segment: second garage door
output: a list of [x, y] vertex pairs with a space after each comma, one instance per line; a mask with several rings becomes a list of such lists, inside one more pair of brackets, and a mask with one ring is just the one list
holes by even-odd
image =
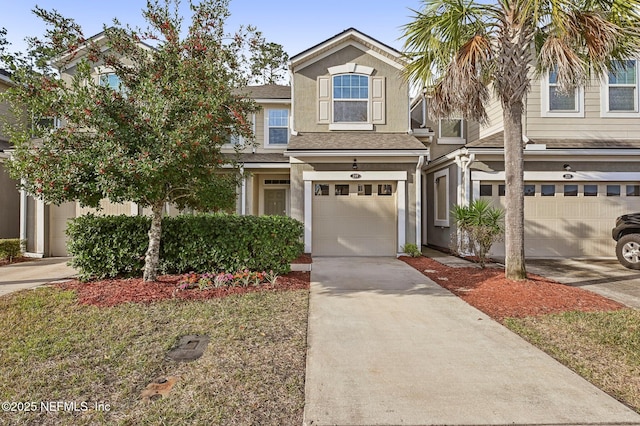
[[394, 256], [396, 252], [397, 215], [396, 200], [396, 184], [391, 182], [326, 182], [313, 182], [312, 242], [312, 251], [314, 256]]
[[[526, 256], [533, 258], [558, 257], [615, 257], [615, 242], [612, 238], [611, 231], [615, 224], [616, 217], [626, 213], [640, 211], [640, 184], [626, 182], [525, 182], [525, 244]], [[504, 185], [484, 183], [480, 187], [482, 198], [491, 198], [495, 204], [504, 207]], [[495, 244], [491, 254], [498, 256], [504, 255], [504, 244]]]

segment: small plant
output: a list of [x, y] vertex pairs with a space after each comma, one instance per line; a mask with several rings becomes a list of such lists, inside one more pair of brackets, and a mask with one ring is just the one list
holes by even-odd
[[504, 215], [503, 209], [492, 207], [489, 201], [482, 199], [472, 201], [468, 206], [455, 205], [451, 213], [461, 234], [459, 241], [459, 250], [456, 252], [463, 252], [467, 249], [477, 256], [481, 267], [485, 267], [487, 255], [493, 243], [502, 237], [504, 230], [502, 222]]
[[422, 256], [422, 253], [416, 244], [410, 243], [408, 243], [402, 247], [402, 251], [408, 255], [412, 257], [418, 257]]
[[270, 271], [264, 273], [264, 277], [269, 284], [273, 286], [274, 284], [275, 286], [278, 276], [277, 272], [272, 271], [274, 270], [268, 270]]
[[15, 257], [19, 257], [24, 248], [25, 244], [25, 240], [13, 239], [0, 239], [0, 260], [8, 259], [11, 263]]

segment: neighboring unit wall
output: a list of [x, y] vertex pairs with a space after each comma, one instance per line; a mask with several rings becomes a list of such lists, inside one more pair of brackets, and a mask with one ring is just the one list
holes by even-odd
[[[425, 204], [427, 220], [427, 240], [425, 243], [428, 245], [445, 249], [451, 249], [452, 238], [455, 234], [455, 225], [451, 218], [448, 226], [434, 224], [436, 216], [435, 209], [437, 208], [435, 188], [435, 181], [436, 175], [440, 175], [446, 170], [448, 170], [448, 192], [449, 202], [448, 204], [449, 212], [452, 205], [456, 204], [457, 196], [457, 187], [458, 183], [457, 168], [454, 164], [439, 169], [429, 170], [426, 179], [426, 188], [423, 190], [426, 194], [426, 202]], [[450, 213], [446, 214], [450, 218]]]
[[19, 214], [19, 208], [20, 196], [17, 187], [18, 182], [14, 180], [10, 179], [0, 159], [0, 239], [9, 238], [19, 238], [19, 227], [20, 223]]
[[541, 117], [541, 85], [539, 81], [532, 81], [531, 90], [527, 98], [527, 112], [525, 134], [533, 140], [537, 138], [570, 139], [584, 138], [589, 139], [637, 139], [640, 132], [640, 116], [634, 118], [624, 117], [601, 117], [601, 89], [599, 80], [593, 80], [590, 85], [584, 89], [584, 117]]

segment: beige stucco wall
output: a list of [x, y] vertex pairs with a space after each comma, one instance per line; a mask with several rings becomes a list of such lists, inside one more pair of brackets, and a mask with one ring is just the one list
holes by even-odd
[[293, 82], [294, 92], [294, 125], [296, 131], [305, 132], [321, 132], [328, 131], [328, 124], [317, 124], [318, 109], [317, 102], [317, 76], [329, 76], [328, 68], [349, 63], [373, 67], [375, 70], [372, 76], [386, 76], [385, 88], [386, 102], [386, 119], [385, 124], [375, 125], [375, 132], [406, 132], [409, 126], [408, 122], [409, 108], [408, 86], [404, 82], [399, 70], [393, 66], [353, 46], [348, 46], [300, 70], [294, 70]]

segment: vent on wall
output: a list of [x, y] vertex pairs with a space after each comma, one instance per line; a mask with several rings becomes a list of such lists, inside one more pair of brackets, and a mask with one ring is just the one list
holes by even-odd
[[264, 183], [266, 185], [275, 185], [290, 184], [290, 180], [286, 179], [288, 180], [265, 180]]

